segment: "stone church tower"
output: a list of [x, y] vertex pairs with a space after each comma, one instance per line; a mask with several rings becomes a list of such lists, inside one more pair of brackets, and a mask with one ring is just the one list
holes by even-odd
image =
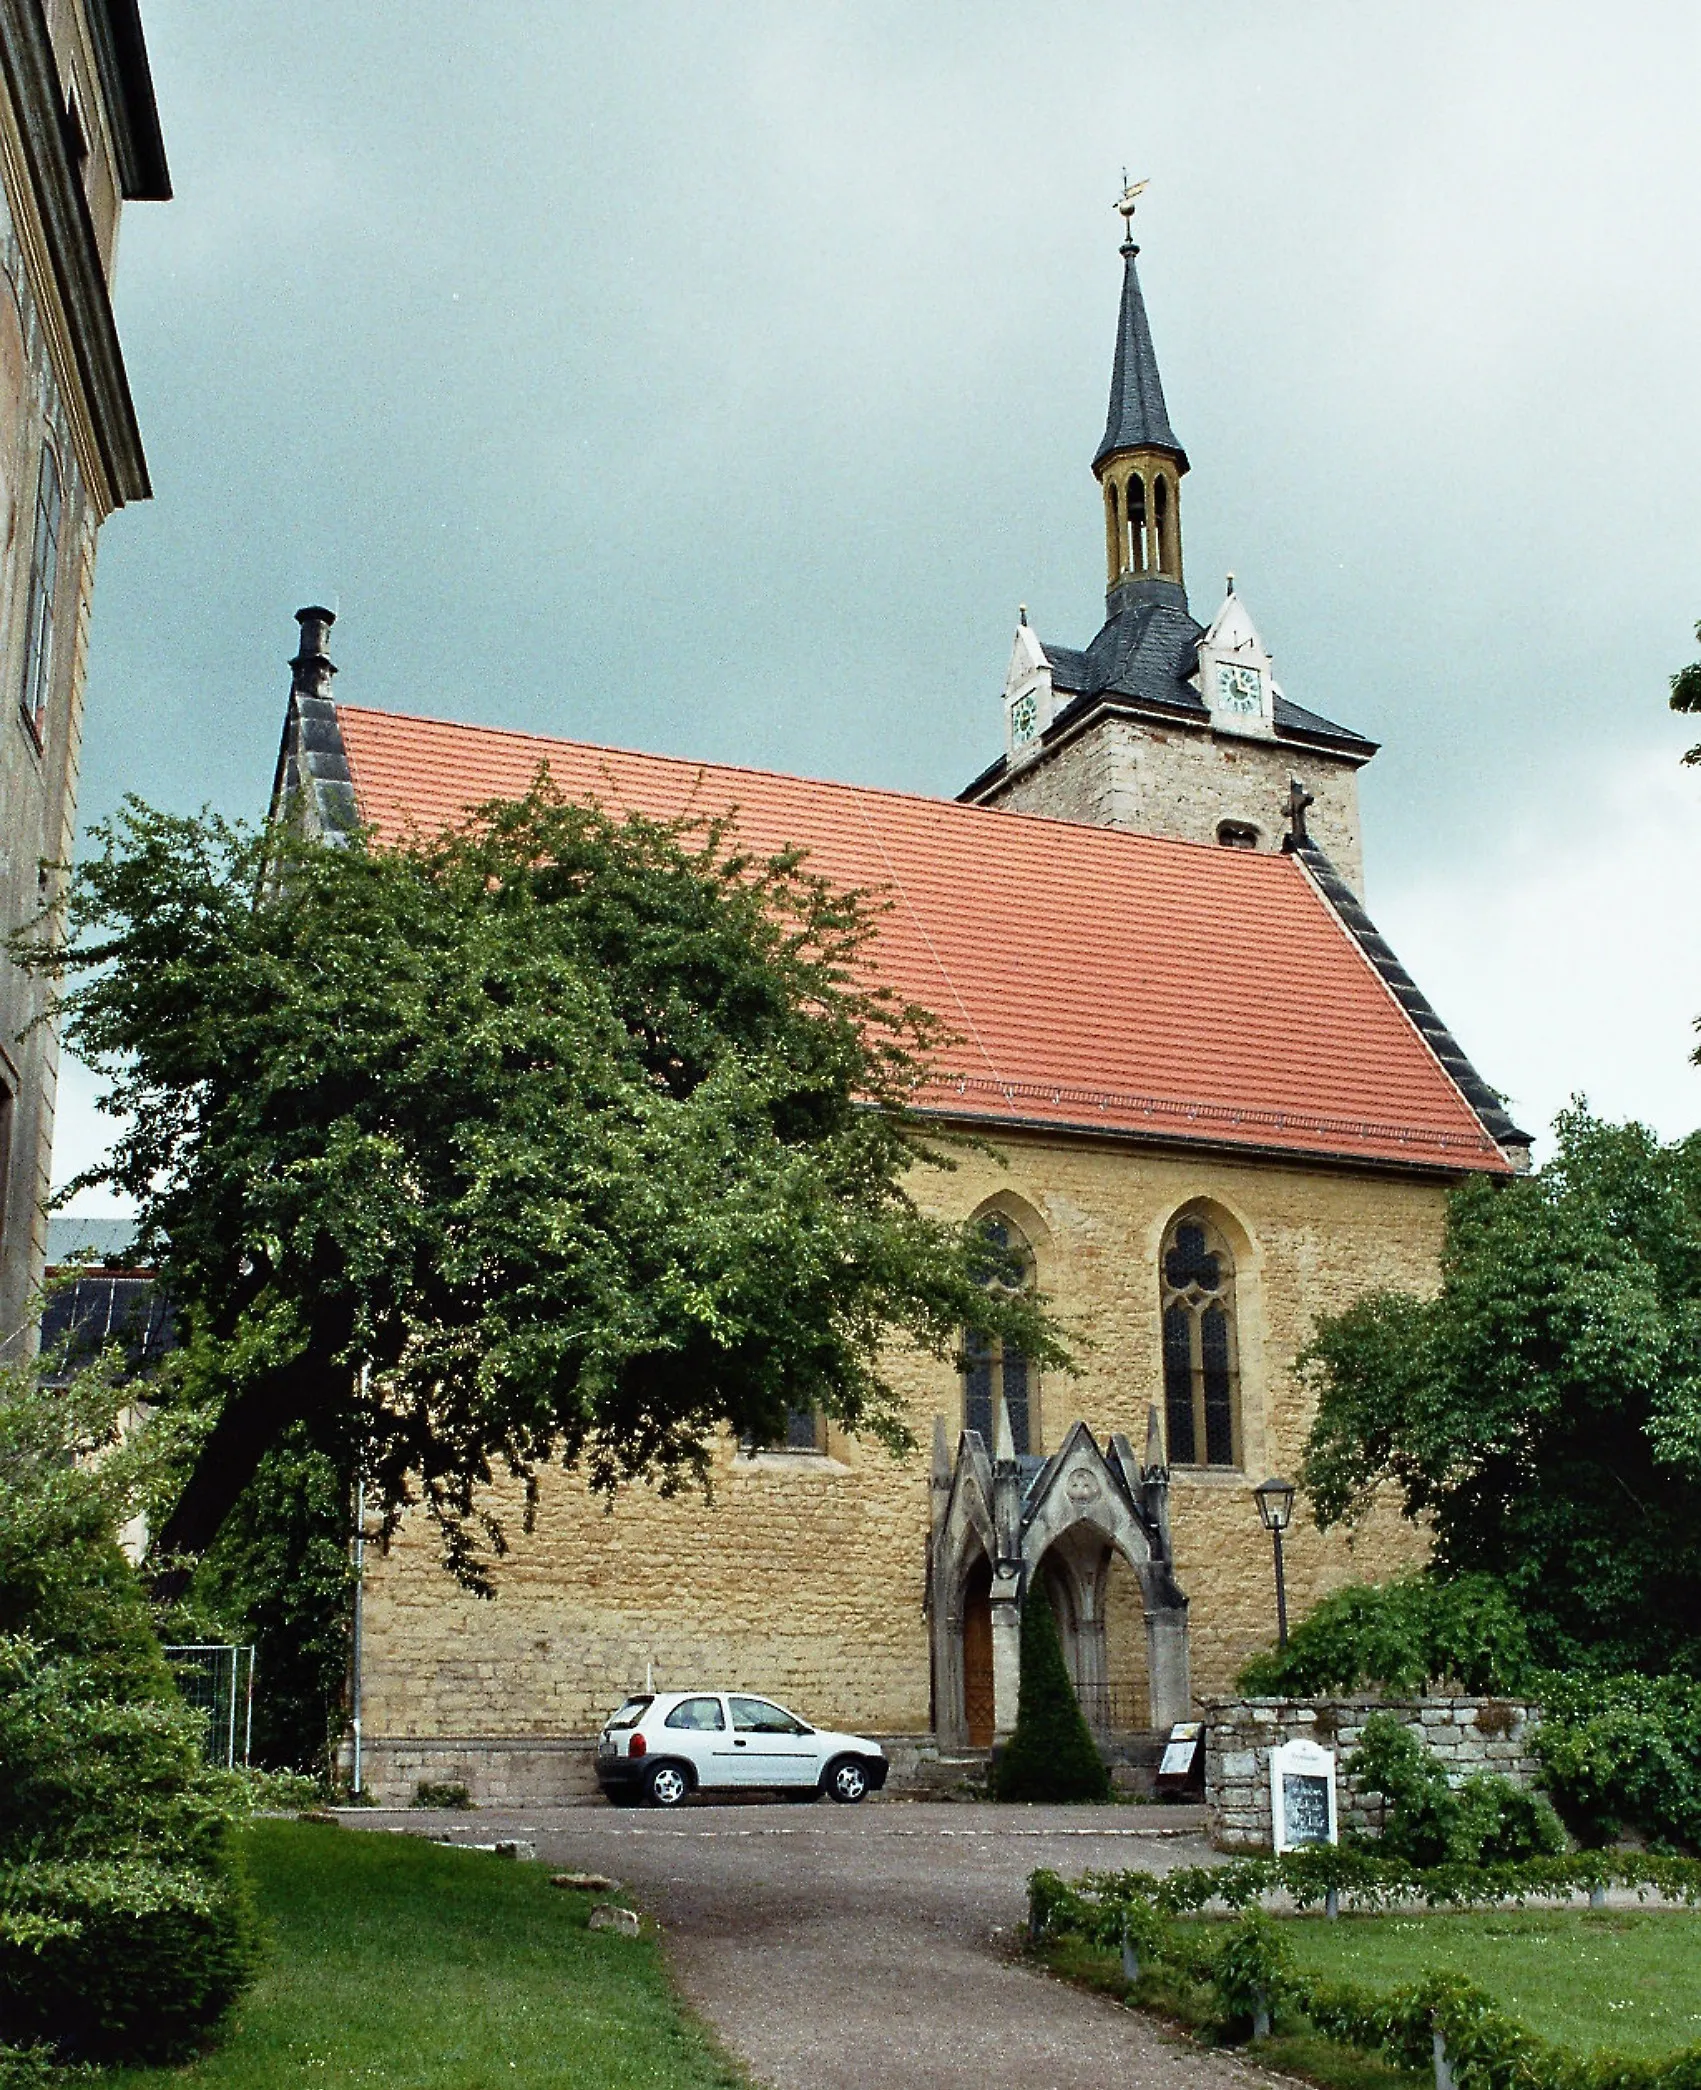
[[[1364, 892], [1356, 772], [1376, 751], [1375, 743], [1288, 700], [1275, 677], [1272, 659], [1233, 585], [1207, 628], [1190, 615], [1183, 568], [1180, 485], [1190, 462], [1169, 420], [1130, 235], [1123, 243], [1124, 275], [1107, 423], [1092, 466], [1102, 491], [1107, 557], [1106, 622], [1084, 650], [1045, 643], [1023, 618], [1016, 632], [1004, 693], [1006, 752], [959, 795], [962, 801], [1097, 825], [1253, 850], [1280, 850], [1287, 831], [1286, 805], [1295, 776], [1311, 796], [1310, 831], [1356, 896]], [[1132, 218], [1133, 191], [1120, 207]]]

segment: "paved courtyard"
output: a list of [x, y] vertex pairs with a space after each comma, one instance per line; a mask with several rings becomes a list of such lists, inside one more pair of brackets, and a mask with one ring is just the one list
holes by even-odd
[[871, 1800], [859, 1808], [771, 1803], [691, 1804], [674, 1815], [591, 1806], [455, 1815], [376, 1813], [343, 1819], [473, 1843], [524, 1836], [554, 1868], [603, 1872], [623, 1882], [634, 1902], [657, 1919], [681, 1986], [730, 2047], [772, 2090], [1109, 2090], [1243, 2090], [1270, 2077], [1232, 2058], [1182, 2045], [1137, 2015], [1049, 1980], [1014, 1961], [1029, 1871], [1043, 1864], [1061, 1871], [1201, 1862], [1209, 1856], [1196, 1810], [1036, 1808]]

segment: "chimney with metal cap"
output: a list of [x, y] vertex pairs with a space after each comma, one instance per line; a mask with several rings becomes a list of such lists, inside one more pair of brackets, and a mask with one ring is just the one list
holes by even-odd
[[295, 612], [300, 631], [299, 651], [290, 663], [293, 670], [292, 695], [330, 701], [332, 679], [337, 671], [326, 650], [326, 641], [329, 630], [336, 620], [334, 612], [321, 606], [308, 606]]

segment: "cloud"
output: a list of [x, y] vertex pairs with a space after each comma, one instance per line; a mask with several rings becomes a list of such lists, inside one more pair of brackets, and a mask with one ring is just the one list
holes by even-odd
[[1640, 1119], [1671, 1139], [1701, 1125], [1701, 1070], [1689, 1063], [1701, 1003], [1701, 919], [1692, 896], [1701, 889], [1701, 778], [1662, 752], [1641, 752], [1543, 774], [1539, 803], [1532, 793], [1515, 804], [1502, 834], [1445, 863], [1402, 869], [1379, 891], [1372, 876], [1371, 905], [1379, 924], [1489, 1083], [1505, 1091], [1525, 1128], [1542, 1135], [1572, 1093], [1582, 1093], [1602, 1117]]

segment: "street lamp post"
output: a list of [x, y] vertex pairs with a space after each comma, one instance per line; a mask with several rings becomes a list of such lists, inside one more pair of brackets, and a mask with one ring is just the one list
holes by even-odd
[[1252, 1491], [1262, 1521], [1273, 1537], [1278, 1636], [1278, 1646], [1286, 1646], [1288, 1639], [1287, 1617], [1282, 1538], [1291, 1521], [1296, 1490], [1293, 1484], [1272, 1476]]

